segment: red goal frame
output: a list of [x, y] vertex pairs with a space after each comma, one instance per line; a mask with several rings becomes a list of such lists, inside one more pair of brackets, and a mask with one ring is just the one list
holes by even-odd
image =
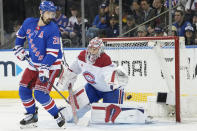
[[180, 111], [180, 54], [179, 47], [180, 49], [179, 41], [179, 37], [175, 36], [164, 36], [162, 37], [127, 37], [111, 38], [103, 38], [101, 39], [105, 42], [110, 41], [140, 41], [147, 40], [145, 41], [152, 40], [174, 40], [175, 44], [174, 43], [175, 49], [175, 55], [174, 53], [175, 59], [175, 104], [176, 118], [176, 122], [181, 122]]

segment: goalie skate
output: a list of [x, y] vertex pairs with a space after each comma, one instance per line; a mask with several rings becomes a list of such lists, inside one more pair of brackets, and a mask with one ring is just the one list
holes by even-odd
[[20, 122], [21, 128], [20, 126], [21, 129], [28, 128], [33, 128], [37, 127], [38, 115], [38, 109], [36, 106], [35, 113], [33, 114], [28, 114], [26, 113], [25, 115], [26, 117], [20, 121]]

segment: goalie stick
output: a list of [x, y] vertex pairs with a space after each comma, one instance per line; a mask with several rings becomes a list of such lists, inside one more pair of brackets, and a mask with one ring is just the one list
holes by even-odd
[[[74, 120], [75, 124], [77, 124], [79, 119], [78, 119], [76, 106], [75, 105], [74, 97], [73, 93], [72, 86], [70, 83], [68, 88], [69, 98], [70, 98], [69, 101], [71, 102], [69, 102], [71, 106]], [[66, 61], [64, 52], [62, 44], [62, 38], [60, 38], [61, 50], [63, 57], [62, 62], [68, 69], [69, 66]]]

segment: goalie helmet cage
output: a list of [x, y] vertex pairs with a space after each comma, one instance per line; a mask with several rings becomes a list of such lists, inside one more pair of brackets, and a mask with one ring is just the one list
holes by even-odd
[[[181, 122], [180, 103], [180, 58], [179, 60], [180, 54], [180, 50], [179, 37], [173, 36], [168, 36], [164, 37], [130, 37], [110, 38], [103, 38], [104, 44], [105, 42], [106, 51], [111, 57], [113, 62], [117, 63], [123, 65], [124, 63], [128, 63], [128, 68], [130, 68], [136, 67], [133, 64], [140, 63], [140, 61], [133, 61], [132, 65], [132, 67], [131, 67], [129, 61], [128, 57], [129, 58], [135, 57], [135, 54], [140, 55], [135, 51], [137, 50], [141, 50], [142, 48], [141, 54], [147, 54], [143, 52], [142, 53], [143, 49], [147, 49], [151, 50], [152, 53], [155, 48], [158, 48], [158, 44], [160, 48], [167, 49], [167, 48], [173, 50], [174, 54], [174, 77], [173, 82], [174, 80], [175, 91], [173, 92], [175, 96], [174, 100], [175, 104], [175, 116], [176, 122]], [[131, 77], [138, 71], [136, 70], [143, 70], [144, 71], [139, 73], [142, 77], [143, 73], [147, 78], [147, 67], [148, 69], [147, 61], [142, 61], [141, 64], [145, 66], [144, 69], [142, 69], [143, 67], [142, 66], [131, 73], [130, 69], [128, 69], [128, 74], [130, 77], [129, 83], [131, 80], [132, 82]], [[135, 87], [132, 85], [136, 82], [133, 80], [132, 84], [128, 84], [127, 88], [131, 87], [131, 88]], [[130, 97], [134, 97], [134, 93], [128, 97], [125, 92], [125, 94], [126, 98], [129, 99]], [[122, 55], [126, 57], [122, 58], [123, 59], [128, 59], [125, 61], [119, 61], [120, 60]], [[124, 50], [124, 54], [123, 52], [114, 52], [114, 50]], [[157, 53], [161, 51], [162, 50], [157, 50], [155, 55], [159, 55]], [[161, 55], [160, 57], [156, 57], [160, 59], [161, 59]], [[161, 64], [162, 62], [163, 61], [158, 62]], [[165, 75], [164, 71], [160, 71], [164, 73]], [[166, 86], [169, 83], [167, 82]], [[151, 67], [154, 68], [154, 67], [155, 66]], [[141, 93], [138, 94], [141, 95]], [[148, 56], [151, 57], [153, 56]], [[113, 60], [116, 59], [115, 61]]]

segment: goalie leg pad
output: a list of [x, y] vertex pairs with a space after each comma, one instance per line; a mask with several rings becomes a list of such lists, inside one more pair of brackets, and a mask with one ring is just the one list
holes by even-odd
[[94, 103], [92, 104], [91, 113], [91, 121], [94, 123], [110, 123], [108, 122], [117, 123], [145, 123], [146, 121], [146, 115], [144, 113], [144, 109], [122, 104], [103, 103], [102, 103]]
[[79, 87], [78, 89], [74, 91], [74, 98], [76, 107], [78, 110], [86, 106], [90, 103], [88, 97], [84, 88], [83, 87]]

